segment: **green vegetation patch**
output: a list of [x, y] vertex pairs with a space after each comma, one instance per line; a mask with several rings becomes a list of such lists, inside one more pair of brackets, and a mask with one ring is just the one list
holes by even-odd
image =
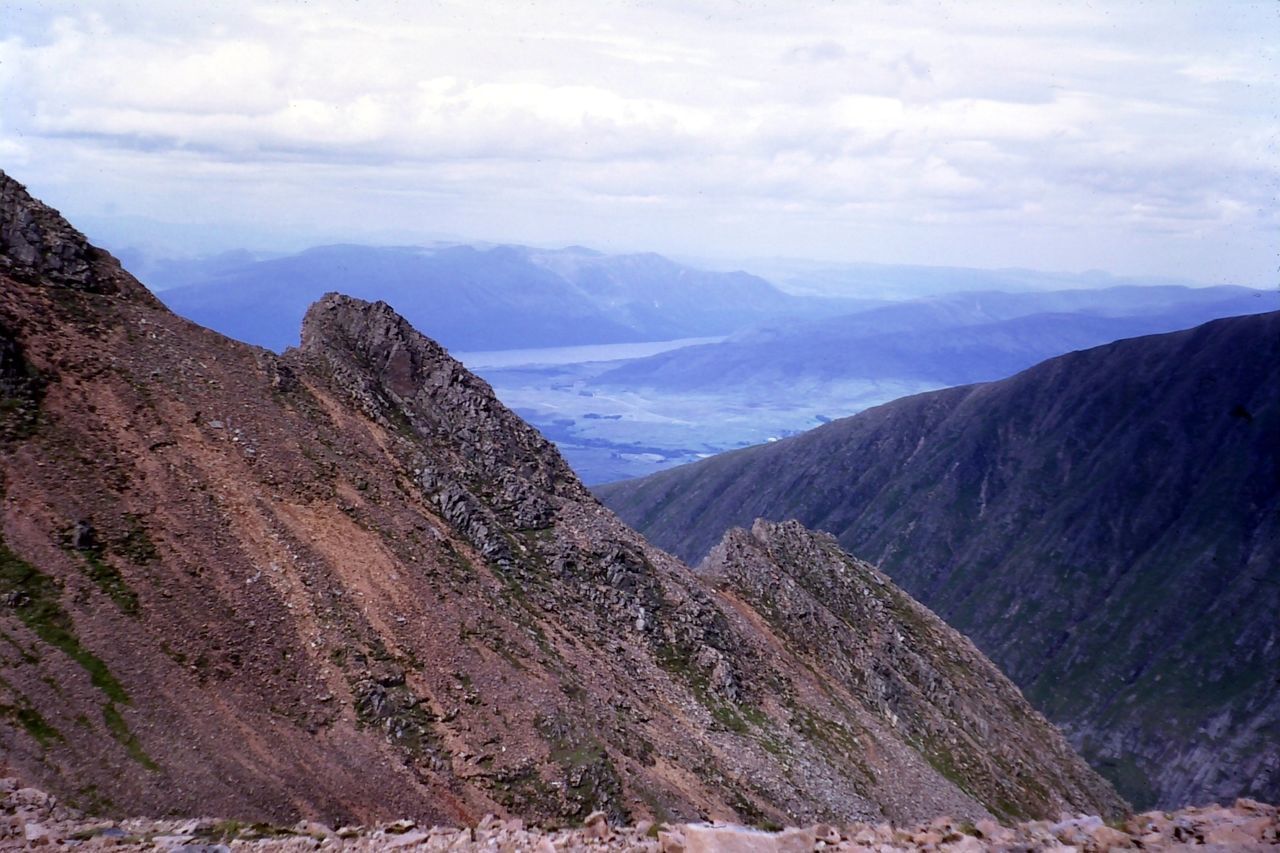
[[477, 781], [487, 786], [491, 796], [513, 813], [539, 818], [550, 818], [557, 810], [560, 799], [558, 792], [543, 779], [533, 763], [529, 762], [518, 767], [499, 772], [491, 776], [480, 777]]
[[792, 726], [810, 741], [829, 746], [839, 755], [848, 757], [861, 756], [862, 748], [855, 734], [834, 721], [815, 713], [797, 704], [790, 704]]
[[[877, 779], [875, 772], [866, 760], [865, 748], [856, 731], [793, 701], [788, 701], [787, 706], [790, 716], [789, 725], [809, 743], [831, 756], [844, 761], [856, 768], [861, 778], [851, 774], [850, 778], [860, 790], [867, 792]], [[829, 695], [832, 701], [844, 707], [834, 695]], [[852, 712], [844, 709], [847, 716], [852, 716]]]
[[110, 597], [125, 614], [136, 617], [139, 611], [138, 595], [129, 587], [119, 570], [106, 561], [105, 556], [100, 550], [80, 551], [86, 565], [85, 573], [103, 593]]
[[122, 573], [107, 559], [111, 556], [125, 559], [137, 565], [142, 565], [158, 559], [159, 554], [139, 516], [129, 513], [125, 516], [126, 528], [124, 532], [110, 539], [105, 545], [96, 539], [90, 526], [87, 534], [78, 541], [72, 532], [65, 533], [63, 540], [66, 549], [79, 555], [85, 563], [85, 573], [103, 593], [110, 597], [125, 614], [136, 617], [139, 613], [139, 600], [137, 595], [128, 585]]
[[133, 514], [126, 515], [127, 528], [124, 534], [110, 543], [111, 552], [124, 557], [139, 565], [143, 565], [158, 560], [159, 553], [140, 517]]
[[415, 757], [428, 756], [444, 760], [449, 754], [435, 729], [438, 719], [406, 683], [405, 670], [413, 667], [412, 662], [397, 658], [390, 653], [380, 639], [375, 638], [365, 651], [354, 650], [334, 657], [335, 662], [341, 661], [352, 692], [357, 720], [359, 726], [383, 730], [388, 741]]
[[90, 814], [107, 814], [118, 810], [113, 800], [105, 794], [95, 785], [90, 784], [76, 789], [67, 799], [68, 804], [81, 811]]
[[35, 664], [39, 662], [39, 656], [32, 650], [27, 650], [6, 632], [0, 630], [0, 640], [6, 642], [16, 650], [24, 664]]
[[66, 741], [57, 729], [49, 723], [33, 708], [27, 705], [6, 705], [0, 704], [0, 718], [7, 718], [18, 724], [42, 746], [46, 746], [55, 741]]
[[624, 822], [630, 817], [622, 803], [622, 784], [618, 773], [605, 748], [595, 737], [583, 731], [576, 721], [564, 715], [541, 717], [537, 723], [537, 729], [550, 746], [550, 759], [564, 769], [567, 784], [563, 795], [567, 801], [565, 813], [579, 818], [596, 809], [605, 811], [613, 822]]
[[147, 755], [135, 735], [131, 732], [115, 704], [108, 701], [103, 707], [103, 717], [108, 730], [112, 735], [126, 750], [132, 758], [147, 769], [154, 771], [159, 769], [158, 765]]
[[[103, 706], [103, 717], [107, 730], [126, 750], [131, 757], [150, 770], [158, 770], [158, 766], [145, 752], [136, 737], [129, 729], [116, 706], [130, 704], [128, 694], [103, 661], [83, 647], [76, 634], [70, 616], [62, 607], [59, 601], [61, 590], [56, 581], [16, 555], [0, 539], [0, 596], [7, 600], [18, 618], [43, 641], [67, 654], [85, 670], [94, 686], [103, 692], [109, 701]], [[17, 721], [42, 743], [63, 737], [33, 710], [20, 708], [15, 712]]]
[[103, 692], [113, 703], [129, 704], [129, 698], [123, 687], [109, 670], [105, 663], [82, 646], [75, 632], [70, 616], [59, 603], [60, 589], [55, 580], [19, 558], [0, 539], [0, 596], [7, 598], [19, 619], [43, 641], [62, 651], [78, 663], [89, 674], [92, 684]]
[[657, 659], [660, 666], [671, 675], [677, 677], [689, 686], [698, 702], [704, 706], [715, 722], [728, 731], [743, 735], [750, 734], [753, 728], [766, 730], [770, 725], [770, 720], [764, 712], [756, 707], [741, 703], [735, 703], [716, 695], [706, 675], [693, 662], [692, 655], [669, 644], [662, 644], [657, 650]]
[[404, 684], [388, 687], [366, 679], [358, 681], [353, 686], [357, 719], [360, 725], [382, 729], [390, 742], [416, 755], [424, 752], [437, 753], [442, 748], [433, 728], [435, 717]]

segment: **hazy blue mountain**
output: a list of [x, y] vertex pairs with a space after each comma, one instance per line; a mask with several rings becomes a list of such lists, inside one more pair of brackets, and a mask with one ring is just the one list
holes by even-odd
[[[315, 248], [290, 256], [192, 272], [194, 282], [159, 293], [172, 310], [235, 338], [279, 350], [296, 342], [296, 330], [306, 307], [326, 292], [337, 291], [392, 304], [414, 324], [452, 349], [483, 350], [630, 342], [725, 334], [771, 317], [831, 313], [833, 303], [847, 310], [857, 304], [802, 298], [784, 294], [762, 279], [742, 273], [703, 272], [652, 254], [612, 256], [576, 247], [559, 251], [513, 246], [376, 247], [338, 245]], [[167, 270], [164, 285], [176, 284], [172, 270]]]
[[836, 535], [844, 549], [872, 562], [975, 641], [1137, 806], [1280, 796], [1280, 441], [1280, 312], [1213, 321], [1188, 331], [1127, 340], [1055, 358], [1002, 381], [941, 390], [895, 401], [791, 438], [595, 489], [607, 504], [659, 546], [692, 560], [707, 552], [728, 529], [762, 518], [793, 519]]
[[154, 292], [183, 286], [228, 274], [253, 263], [282, 256], [284, 252], [256, 252], [245, 249], [237, 249], [214, 254], [191, 257], [171, 257], [141, 247], [128, 247], [123, 249], [114, 250], [114, 254], [136, 274]]
[[1214, 318], [1280, 307], [1280, 295], [1233, 287], [1123, 287], [1043, 293], [965, 293], [889, 305], [819, 321], [783, 320], [736, 333], [723, 343], [668, 349], [652, 357], [621, 353], [635, 345], [590, 348], [574, 363], [527, 350], [520, 361], [480, 362], [474, 366], [505, 400], [557, 444], [583, 479], [592, 485], [645, 475], [706, 456], [781, 438], [907, 395], [949, 386], [1006, 377], [1046, 358], [1124, 338], [1186, 328]]
[[1093, 289], [1124, 285], [1150, 286], [1169, 285], [1195, 286], [1195, 282], [1165, 277], [1116, 276], [1104, 271], [1058, 272], [1017, 268], [990, 269], [928, 265], [886, 264], [859, 262], [833, 262], [791, 258], [750, 259], [740, 262], [744, 268], [771, 281], [787, 292], [809, 295], [834, 296], [856, 295], [860, 297], [898, 300], [964, 291], [1038, 292], [1086, 288]]
[[1280, 295], [1238, 287], [1125, 286], [1105, 289], [1033, 293], [972, 292], [898, 303], [831, 319], [777, 323], [748, 330], [723, 342], [670, 351], [627, 363], [596, 378], [598, 384], [692, 392], [741, 387], [793, 386], [800, 380], [913, 378], [948, 386], [1002, 378], [1050, 357], [1128, 337], [1179, 330], [1216, 318], [1262, 312], [1280, 307]]

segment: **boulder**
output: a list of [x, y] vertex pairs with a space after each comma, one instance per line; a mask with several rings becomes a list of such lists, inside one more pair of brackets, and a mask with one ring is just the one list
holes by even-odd
[[684, 853], [811, 853], [816, 842], [813, 830], [794, 828], [772, 833], [739, 826], [698, 824], [683, 826]]

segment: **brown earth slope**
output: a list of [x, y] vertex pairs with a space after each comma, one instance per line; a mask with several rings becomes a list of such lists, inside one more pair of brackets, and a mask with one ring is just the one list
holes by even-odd
[[[488, 812], [570, 823], [598, 807], [615, 819], [720, 817], [760, 823], [883, 817], [1056, 815], [1060, 809], [1115, 815], [1125, 804], [1039, 719], [1006, 718], [1000, 707], [973, 726], [943, 714], [927, 723], [933, 736], [973, 738], [976, 750], [1014, 756], [1022, 774], [1000, 784], [941, 761], [887, 710], [868, 703], [839, 671], [795, 653], [796, 637], [644, 541], [594, 500], [549, 444], [497, 401], [489, 388], [385, 306], [330, 295], [307, 312], [300, 348], [283, 357], [221, 337], [172, 315], [110, 258], [0, 172], [0, 462], [3, 538], [0, 548], [0, 755], [20, 775], [87, 809], [111, 813], [220, 814], [241, 819], [363, 821], [407, 815], [432, 823], [467, 823]], [[921, 690], [940, 703], [968, 702], [988, 687], [989, 672], [954, 671]], [[917, 671], [902, 671], [894, 683], [914, 683]]]

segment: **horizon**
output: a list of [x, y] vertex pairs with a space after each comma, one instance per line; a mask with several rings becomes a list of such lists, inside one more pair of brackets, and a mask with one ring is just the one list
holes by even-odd
[[[1101, 269], [1056, 269], [1019, 266], [995, 266], [989, 267], [905, 262], [835, 261], [809, 257], [784, 256], [728, 257], [668, 254], [645, 248], [615, 252], [580, 243], [525, 243], [463, 238], [426, 240], [419, 242], [319, 242], [284, 248], [233, 246], [215, 251], [171, 255], [149, 251], [147, 247], [111, 236], [96, 237], [94, 228], [81, 228], [91, 242], [117, 256], [131, 273], [126, 258], [136, 258], [148, 262], [205, 262], [246, 252], [251, 263], [295, 257], [316, 250], [339, 248], [415, 251], [466, 247], [482, 252], [506, 247], [548, 253], [583, 251], [612, 259], [653, 255], [687, 268], [717, 272], [742, 272], [761, 279], [783, 292], [801, 294], [813, 292], [784, 281], [775, 271], [788, 267], [809, 268], [820, 272], [865, 270], [869, 269], [945, 271], [999, 275], [1017, 274], [1063, 280], [1060, 286], [997, 287], [994, 283], [980, 289], [957, 286], [955, 290], [921, 295], [906, 294], [895, 298], [914, 299], [954, 293], [987, 290], [1091, 290], [1115, 287], [1168, 286], [1195, 288], [1238, 286], [1258, 290], [1273, 289], [1232, 282], [1212, 282], [1183, 275], [1124, 275]], [[143, 280], [144, 285], [158, 293], [173, 288]], [[857, 298], [857, 293], [848, 293], [847, 298]]]
[[1276, 285], [1280, 157], [1271, 141], [1280, 133], [1280, 16], [1272, 3], [1170, 3], [1155, 11], [1117, 2], [1076, 7], [974, 5], [652, 4], [639, 8], [560, 2], [505, 8], [444, 3], [423, 12], [388, 3], [228, 4], [193, 15], [155, 3], [104, 2], [88, 10], [58, 1], [17, 7], [0, 39], [0, 158], [6, 170], [114, 250], [134, 247], [182, 257], [239, 248], [287, 252], [325, 243], [418, 243], [434, 239], [536, 246], [586, 245], [611, 254], [649, 251], [701, 265], [787, 259], [833, 264], [1079, 271], [1267, 288]]

